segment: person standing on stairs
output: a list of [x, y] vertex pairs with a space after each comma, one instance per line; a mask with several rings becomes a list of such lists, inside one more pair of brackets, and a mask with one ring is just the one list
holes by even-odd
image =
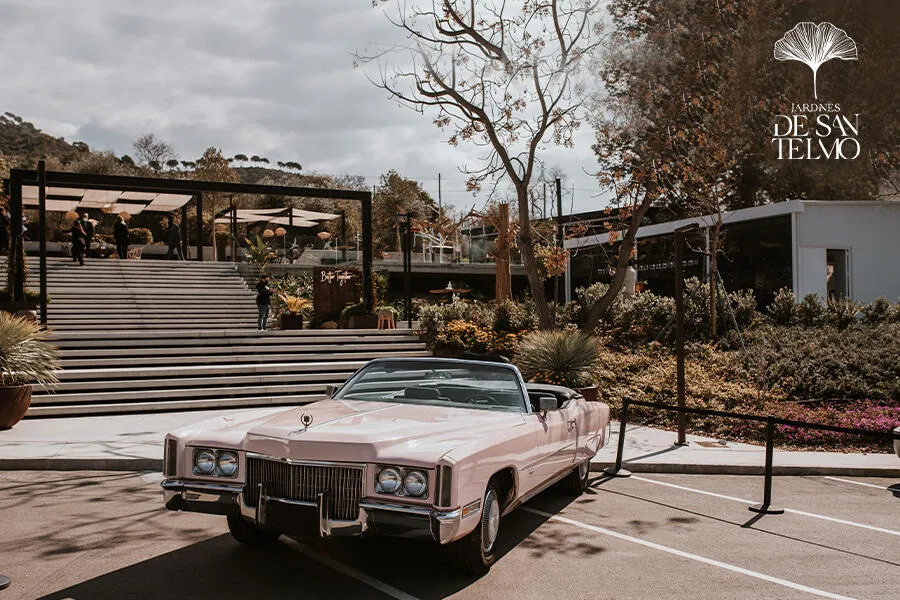
[[76, 219], [70, 231], [71, 236], [72, 250], [72, 257], [74, 262], [78, 262], [82, 267], [84, 264], [84, 257], [86, 234], [80, 221]]
[[258, 328], [261, 332], [267, 330], [268, 321], [271, 303], [271, 297], [273, 290], [269, 285], [269, 278], [268, 274], [263, 273], [256, 285], [257, 292], [257, 296], [256, 300], [259, 314], [258, 321]]
[[90, 251], [92, 241], [94, 234], [94, 226], [87, 213], [86, 212], [82, 214], [81, 226], [85, 233], [85, 256], [88, 256]]
[[168, 246], [167, 259], [172, 259], [183, 260], [180, 249], [181, 239], [181, 234], [180, 227], [171, 215], [166, 215], [165, 218], [166, 222], [167, 242]]
[[118, 257], [120, 259], [126, 259], [129, 242], [129, 229], [124, 217], [124, 216], [120, 214], [119, 219], [114, 226], [114, 238], [116, 245]]

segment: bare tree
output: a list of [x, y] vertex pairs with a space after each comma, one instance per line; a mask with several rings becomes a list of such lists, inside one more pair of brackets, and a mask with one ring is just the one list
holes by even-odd
[[[469, 142], [485, 150], [478, 167], [463, 169], [470, 177], [467, 187], [475, 192], [487, 181], [509, 180], [516, 192], [519, 222], [517, 235], [524, 265], [538, 313], [541, 329], [555, 326], [538, 270], [529, 217], [529, 190], [541, 152], [549, 143], [572, 147], [574, 134], [584, 118], [582, 109], [587, 92], [581, 76], [601, 41], [599, 0], [543, 0], [508, 3], [502, 0], [434, 0], [398, 4], [397, 17], [391, 21], [404, 31], [411, 43], [355, 57], [360, 64], [374, 61], [380, 64], [379, 77], [373, 82], [390, 93], [393, 99], [422, 113], [432, 112], [436, 126], [450, 130], [449, 144]], [[399, 51], [410, 59], [403, 65], [386, 66], [387, 60]]]
[[153, 133], [148, 133], [136, 139], [133, 143], [134, 150], [139, 163], [148, 165], [159, 173], [161, 166], [165, 164], [170, 160], [177, 159], [177, 154], [172, 146], [156, 137]]

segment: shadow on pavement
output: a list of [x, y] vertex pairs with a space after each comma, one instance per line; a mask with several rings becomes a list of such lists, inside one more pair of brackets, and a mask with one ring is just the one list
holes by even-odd
[[[283, 541], [268, 547], [256, 548], [241, 546], [226, 533], [100, 576], [42, 597], [42, 600], [119, 600], [123, 598], [157, 600], [186, 599], [247, 600], [251, 598], [384, 598], [388, 596], [346, 574], [336, 571]], [[456, 566], [454, 548], [439, 546], [429, 541], [374, 537], [365, 539], [339, 539], [325, 540], [297, 538], [297, 542], [314, 554], [320, 554], [422, 600], [435, 600], [450, 596], [466, 588], [478, 579], [461, 573]], [[507, 553], [519, 546], [537, 558], [547, 553], [575, 552], [583, 556], [603, 551], [602, 547], [587, 547], [575, 540], [560, 539], [561, 533], [553, 531], [532, 535], [547, 519], [517, 510], [504, 519], [498, 545], [499, 565]], [[555, 512], [565, 507], [572, 500], [547, 491], [536, 499], [541, 510]]]

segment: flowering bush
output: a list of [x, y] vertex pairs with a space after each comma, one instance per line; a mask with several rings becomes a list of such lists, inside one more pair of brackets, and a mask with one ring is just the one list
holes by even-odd
[[861, 311], [863, 323], [873, 325], [891, 322], [900, 319], [900, 304], [896, 309], [886, 297], [882, 296], [874, 301], [869, 305], [863, 307]]
[[770, 319], [776, 324], [785, 326], [793, 324], [794, 318], [796, 297], [792, 290], [786, 287], [779, 290], [775, 297], [766, 310]]
[[467, 351], [482, 353], [488, 352], [494, 340], [494, 332], [489, 329], [482, 327], [468, 321], [458, 319], [451, 321], [437, 331], [432, 342], [432, 348], [435, 354], [446, 356], [457, 356]]

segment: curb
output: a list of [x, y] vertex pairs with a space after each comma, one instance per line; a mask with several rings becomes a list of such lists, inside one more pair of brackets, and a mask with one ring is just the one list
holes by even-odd
[[12, 471], [16, 470], [53, 471], [152, 471], [163, 472], [163, 460], [154, 458], [136, 458], [16, 458], [0, 459], [0, 471], [5, 470]]
[[[764, 476], [765, 470], [763, 465], [694, 464], [678, 463], [652, 463], [623, 461], [622, 466], [633, 473], [684, 474], [710, 474]], [[846, 476], [869, 477], [900, 477], [900, 468], [851, 466], [812, 466], [785, 465], [781, 466], [773, 466], [773, 476]], [[614, 462], [592, 462], [590, 471], [599, 472], [608, 467], [614, 467]]]
[[[136, 458], [16, 458], [0, 459], [0, 470], [95, 471], [146, 471], [163, 472], [163, 460], [154, 458]], [[708, 474], [764, 476], [764, 466], [758, 465], [697, 464], [631, 462], [625, 461], [622, 466], [635, 473], [681, 474]], [[900, 468], [839, 466], [793, 466], [773, 466], [773, 473], [777, 476], [821, 476], [900, 477]], [[607, 467], [612, 467], [614, 462], [591, 462], [591, 472], [600, 472]]]

